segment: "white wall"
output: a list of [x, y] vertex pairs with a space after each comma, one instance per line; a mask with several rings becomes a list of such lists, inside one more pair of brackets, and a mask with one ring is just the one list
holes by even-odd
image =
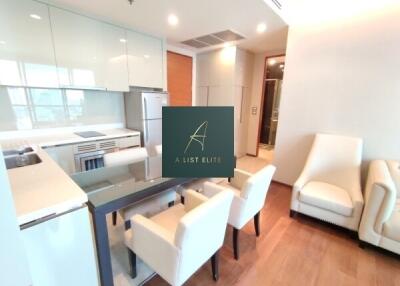
[[364, 141], [364, 168], [370, 159], [380, 158], [400, 159], [400, 9], [400, 1], [382, 0], [378, 1], [366, 0], [361, 1], [353, 0], [322, 1], [318, 0], [298, 0], [290, 2], [296, 12], [289, 31], [283, 90], [282, 94], [274, 164], [278, 165], [275, 180], [291, 185], [300, 173], [303, 166], [315, 133], [321, 132], [363, 137]]
[[[284, 54], [286, 50], [279, 50], [275, 51], [270, 51], [262, 53], [255, 54], [254, 59], [253, 71], [252, 84], [252, 89], [251, 100], [250, 105], [248, 113], [249, 114], [248, 123], [247, 154], [256, 155], [258, 144], [258, 130], [260, 119], [261, 102], [262, 98], [265, 58], [271, 56]], [[252, 114], [250, 110], [254, 107], [258, 108], [256, 114]]]

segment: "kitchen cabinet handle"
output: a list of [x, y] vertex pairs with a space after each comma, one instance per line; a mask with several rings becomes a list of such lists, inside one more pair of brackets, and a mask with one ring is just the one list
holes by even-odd
[[145, 122], [145, 132], [146, 130], [145, 135], [145, 143], [148, 143], [148, 139], [149, 135], [148, 132], [149, 134], [148, 124], [148, 120], [144, 120]]

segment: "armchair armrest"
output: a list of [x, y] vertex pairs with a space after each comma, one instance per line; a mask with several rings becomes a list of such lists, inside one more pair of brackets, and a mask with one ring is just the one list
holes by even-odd
[[[179, 253], [178, 249], [174, 243], [174, 236], [175, 234], [162, 227], [153, 221], [141, 215], [134, 215], [131, 220], [132, 229], [131, 227], [132, 237], [131, 242], [127, 241], [127, 245], [147, 264], [153, 269], [157, 269], [161, 275], [170, 275], [170, 273], [174, 273], [175, 268]], [[163, 256], [163, 260], [159, 258]]]
[[208, 200], [209, 199], [205, 196], [191, 189], [190, 189], [186, 191], [185, 200], [185, 211], [188, 212], [200, 205], [204, 202]]
[[365, 232], [368, 227], [378, 233], [382, 232], [383, 225], [390, 217], [393, 213], [396, 201], [396, 188], [392, 179], [386, 162], [382, 160], [376, 160], [371, 163], [365, 190], [365, 206], [360, 229]]
[[231, 178], [230, 183], [236, 188], [240, 190], [241, 190], [244, 184], [252, 175], [251, 173], [235, 168], [234, 171], [234, 176], [235, 177]]
[[209, 198], [217, 194], [222, 191], [226, 190], [227, 188], [224, 187], [214, 183], [210, 182], [205, 182], [203, 185], [203, 192], [204, 196], [205, 196]]

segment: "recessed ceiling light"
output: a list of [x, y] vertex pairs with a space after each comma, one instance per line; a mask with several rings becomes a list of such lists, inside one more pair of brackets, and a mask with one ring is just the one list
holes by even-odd
[[30, 14], [30, 17], [34, 19], [38, 20], [42, 19], [40, 18], [42, 17], [36, 14]]
[[271, 59], [269, 60], [268, 61], [269, 65], [272, 66], [276, 64], [276, 60], [275, 59]]
[[146, 58], [146, 59], [150, 58], [150, 56], [146, 54], [145, 53], [144, 58]]
[[168, 21], [169, 25], [174, 26], [176, 26], [179, 22], [179, 20], [177, 16], [173, 14], [170, 14], [168, 17]]
[[267, 27], [268, 26], [264, 23], [259, 23], [257, 26], [257, 31], [258, 33], [262, 33], [266, 31]]
[[0, 43], [0, 45], [5, 45], [6, 43], [6, 42], [1, 40]]
[[126, 43], [126, 39], [122, 38], [120, 40], [121, 43]]

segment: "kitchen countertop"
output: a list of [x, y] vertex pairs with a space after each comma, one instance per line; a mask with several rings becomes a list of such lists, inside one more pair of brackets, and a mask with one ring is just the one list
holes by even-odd
[[20, 225], [51, 215], [61, 213], [82, 205], [88, 201], [87, 195], [73, 181], [50, 157], [47, 153], [40, 148], [35, 147], [36, 151], [42, 162], [38, 164], [8, 170], [8, 175], [14, 199], [15, 207], [18, 221]]
[[84, 138], [71, 132], [67, 133], [63, 133], [43, 136], [39, 136], [24, 138], [0, 140], [3, 150], [12, 149], [21, 145], [37, 145], [41, 147], [48, 147], [52, 146], [70, 144], [81, 143], [100, 140], [104, 140], [114, 138], [124, 137], [129, 136], [140, 135], [140, 132], [138, 131], [122, 128], [117, 129], [99, 130], [97, 131], [106, 135], [104, 136], [95, 137], [89, 138]]
[[22, 145], [27, 145], [31, 146], [43, 162], [38, 164], [7, 170], [14, 199], [18, 222], [22, 225], [39, 219], [48, 216], [61, 213], [80, 206], [88, 201], [87, 195], [41, 147], [46, 147], [58, 145], [70, 144], [130, 136], [140, 135], [140, 132], [132, 130], [120, 128], [121, 129], [98, 130], [106, 136], [87, 138], [83, 138], [73, 133], [57, 134], [49, 136], [38, 136], [20, 139], [9, 139], [0, 141], [3, 150], [12, 149]]

